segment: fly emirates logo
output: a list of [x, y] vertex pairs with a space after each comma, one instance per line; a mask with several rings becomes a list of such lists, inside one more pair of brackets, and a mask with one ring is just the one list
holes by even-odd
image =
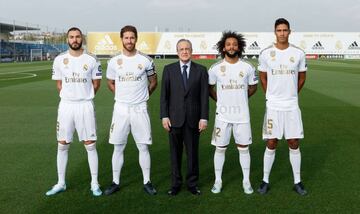
[[286, 65], [281, 64], [280, 67], [281, 68], [275, 68], [271, 70], [272, 75], [293, 75], [295, 74], [295, 70], [293, 69], [291, 69]]
[[221, 87], [222, 90], [226, 90], [239, 89], [244, 89], [246, 88], [244, 84], [238, 83], [238, 81], [236, 80], [230, 79], [229, 84], [222, 84]]
[[65, 83], [87, 83], [87, 79], [82, 77], [81, 77], [80, 73], [73, 72], [71, 77], [65, 77]]

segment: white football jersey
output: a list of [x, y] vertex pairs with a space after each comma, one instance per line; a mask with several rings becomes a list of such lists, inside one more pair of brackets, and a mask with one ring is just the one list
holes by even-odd
[[61, 54], [55, 58], [53, 65], [52, 80], [62, 80], [62, 88], [60, 94], [61, 100], [66, 101], [80, 101], [91, 100], [94, 98], [95, 94], [92, 81], [94, 79], [102, 79], [102, 74], [101, 65], [95, 56], [88, 54], [85, 50], [81, 56], [75, 57], [70, 55], [69, 50]]
[[209, 85], [216, 85], [217, 99], [216, 118], [222, 121], [230, 123], [246, 123], [250, 122], [250, 119], [248, 103], [248, 85], [254, 85], [258, 83], [258, 79], [256, 75], [255, 68], [250, 64], [244, 61], [240, 60], [234, 64], [231, 64], [223, 60], [211, 66], [209, 70]]
[[148, 77], [155, 74], [155, 68], [153, 60], [148, 56], [138, 51], [134, 56], [129, 57], [122, 54], [117, 55], [110, 59], [108, 63], [107, 71], [106, 75], [107, 79], [115, 80], [115, 100], [118, 102], [130, 104], [136, 104], [148, 101], [149, 96], [148, 87]]
[[265, 49], [260, 53], [258, 70], [261, 72], [267, 72], [266, 104], [267, 108], [283, 111], [291, 110], [299, 108], [298, 103], [298, 72], [304, 72], [307, 70], [306, 59], [304, 51], [299, 48], [291, 44], [287, 49], [283, 50], [278, 49], [273, 45]]

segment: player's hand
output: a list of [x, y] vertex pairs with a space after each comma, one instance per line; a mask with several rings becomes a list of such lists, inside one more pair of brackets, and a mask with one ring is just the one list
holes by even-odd
[[204, 131], [207, 127], [207, 121], [205, 120], [200, 120], [199, 123], [199, 127], [198, 125], [199, 131], [200, 132]]
[[162, 122], [163, 128], [169, 132], [171, 127], [171, 123], [169, 118], [162, 118]]

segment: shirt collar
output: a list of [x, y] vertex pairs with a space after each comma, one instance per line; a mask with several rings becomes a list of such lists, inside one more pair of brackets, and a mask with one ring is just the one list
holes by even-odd
[[186, 63], [183, 63], [180, 59], [180, 66], [182, 70], [183, 66], [183, 65], [187, 65], [188, 66], [187, 69], [189, 69], [191, 65], [191, 60], [185, 64]]

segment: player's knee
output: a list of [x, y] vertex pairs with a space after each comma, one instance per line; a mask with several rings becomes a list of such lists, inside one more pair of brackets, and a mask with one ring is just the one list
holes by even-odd
[[87, 145], [93, 144], [97, 142], [95, 141], [87, 140], [89, 141], [84, 141], [84, 144]]
[[249, 146], [247, 145], [237, 145], [237, 150], [238, 148], [239, 153], [244, 154], [250, 153], [249, 152]]
[[95, 142], [90, 144], [85, 144], [85, 147], [87, 151], [91, 151], [96, 150], [96, 143]]
[[70, 149], [69, 148], [70, 144], [65, 144], [67, 143], [64, 144], [59, 142], [58, 145], [58, 150], [62, 151], [66, 151]]
[[143, 144], [137, 143], [136, 145], [140, 153], [141, 152], [147, 152], [148, 150], [148, 145], [147, 144]]
[[272, 140], [268, 140], [267, 143], [267, 148], [271, 150], [275, 150], [277, 146], [277, 140], [271, 139]]
[[289, 148], [295, 150], [299, 148], [299, 140], [295, 139], [291, 139], [287, 141], [288, 143]]
[[114, 144], [114, 152], [123, 152], [123, 151], [125, 148], [126, 144]]
[[66, 145], [69, 144], [65, 142], [67, 141], [58, 141], [58, 144]]
[[225, 153], [227, 148], [227, 146], [216, 146], [215, 152], [218, 153]]

